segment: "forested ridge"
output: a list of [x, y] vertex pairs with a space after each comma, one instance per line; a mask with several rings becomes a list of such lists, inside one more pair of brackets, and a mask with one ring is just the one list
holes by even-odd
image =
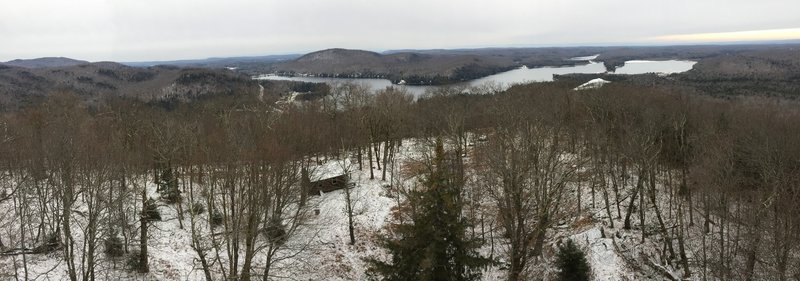
[[[445, 87], [416, 99], [399, 87], [372, 91], [363, 85], [345, 84], [333, 86], [324, 97], [310, 101], [277, 103], [272, 96], [234, 95], [214, 96], [166, 107], [120, 96], [89, 104], [67, 90], [49, 95], [41, 102], [0, 116], [0, 280], [44, 279], [93, 280], [147, 277], [182, 280], [279, 280], [300, 273], [301, 256], [313, 251], [313, 241], [302, 240], [321, 208], [316, 194], [308, 194], [308, 175], [326, 163], [351, 163], [343, 173], [369, 175], [392, 206], [384, 228], [368, 234], [353, 219], [365, 216], [352, 208], [354, 187], [341, 190], [349, 232], [343, 243], [324, 246], [370, 252], [363, 262], [336, 258], [342, 272], [323, 266], [317, 267], [319, 279], [342, 280], [364, 278], [386, 280], [479, 280], [490, 275], [505, 280], [558, 280], [553, 244], [571, 243], [570, 235], [594, 226], [600, 230], [605, 247], [622, 259], [631, 280], [800, 280], [800, 132], [797, 102], [774, 98], [748, 97], [722, 99], [690, 93], [666, 86], [640, 86], [616, 82], [594, 90], [574, 91], [568, 82], [517, 85], [503, 92], [470, 95]], [[194, 268], [174, 269], [175, 275], [147, 275], [165, 268], [147, 252], [154, 236], [173, 236], [160, 228], [177, 224]], [[412, 157], [401, 158], [411, 145], [422, 150]], [[456, 220], [446, 224], [428, 223], [444, 216]], [[582, 246], [591, 259], [590, 245]]]

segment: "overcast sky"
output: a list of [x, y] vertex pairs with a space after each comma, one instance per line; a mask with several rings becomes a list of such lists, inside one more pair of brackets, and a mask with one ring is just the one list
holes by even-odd
[[[775, 39], [800, 39], [800, 0], [546, 0], [472, 1], [416, 0], [285, 0], [281, 1], [261, 0], [212, 1], [204, 0], [0, 0], [0, 61], [48, 56], [62, 56], [93, 61], [107, 60], [122, 61], [166, 60], [230, 56], [300, 53], [335, 47], [373, 50], [450, 48], [643, 44], [662, 44], [710, 41], [734, 40], [695, 34], [769, 30]], [[760, 33], [746, 32], [735, 36]]]

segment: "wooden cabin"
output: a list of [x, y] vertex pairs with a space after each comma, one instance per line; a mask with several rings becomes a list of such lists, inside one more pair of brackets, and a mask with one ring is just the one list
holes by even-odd
[[306, 189], [309, 196], [316, 195], [342, 189], [349, 187], [348, 178], [349, 177], [345, 174], [340, 175], [315, 181], [306, 181], [308, 185]]

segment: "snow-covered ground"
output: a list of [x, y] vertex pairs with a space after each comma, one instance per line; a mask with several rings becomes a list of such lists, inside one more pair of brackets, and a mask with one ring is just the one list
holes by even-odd
[[[311, 168], [313, 180], [339, 175], [348, 170], [355, 185], [352, 191], [356, 239], [355, 245], [349, 245], [349, 231], [343, 189], [309, 198], [311, 209], [319, 210], [287, 244], [303, 245], [304, 249], [297, 256], [286, 259], [277, 268], [284, 271], [277, 274], [292, 277], [288, 280], [365, 280], [366, 263], [362, 259], [381, 254], [375, 243], [376, 235], [383, 229], [392, 207], [397, 206], [397, 198], [389, 197], [388, 187], [391, 181], [381, 181], [381, 170], [374, 170], [376, 179], [371, 179], [367, 168], [359, 172], [357, 163], [352, 159], [334, 159]], [[180, 228], [177, 206], [158, 203], [162, 221], [154, 222], [150, 228], [149, 242], [150, 272], [145, 275], [124, 271], [124, 259], [107, 259], [100, 253], [98, 271], [103, 273], [101, 279], [109, 280], [124, 279], [149, 280], [205, 280], [196, 253], [191, 247], [190, 217], [185, 215], [182, 222], [185, 227]], [[40, 255], [29, 254], [25, 255], [30, 278], [40, 280], [67, 280], [66, 264], [61, 261], [61, 251]], [[397, 154], [395, 170], [399, 171], [403, 162], [418, 154], [420, 146], [407, 141]], [[22, 255], [0, 256], [0, 271], [13, 272], [15, 263], [19, 266], [18, 273], [22, 275]], [[159, 198], [156, 185], [148, 180], [147, 187], [149, 198]], [[82, 221], [75, 221], [75, 241], [83, 240]], [[6, 230], [2, 237], [16, 237], [12, 234], [18, 227], [7, 227], [0, 230]], [[8, 226], [14, 224], [10, 217], [4, 216], [1, 222]], [[11, 213], [10, 204], [2, 204], [3, 212]], [[403, 180], [395, 174], [395, 184], [402, 184]]]
[[[429, 148], [423, 142], [406, 140], [397, 153], [393, 177], [388, 172], [386, 181], [380, 180], [382, 170], [374, 170], [376, 179], [371, 179], [368, 168], [359, 171], [354, 159], [331, 159], [312, 168], [312, 180], [339, 175], [347, 171], [355, 185], [353, 190], [356, 244], [350, 246], [344, 190], [340, 190], [312, 197], [308, 204], [320, 213], [313, 215], [287, 243], [291, 247], [304, 248], [276, 265], [277, 275], [284, 276], [286, 280], [365, 280], [366, 263], [364, 258], [382, 255], [383, 251], [376, 245], [376, 237], [392, 219], [392, 212], [400, 200], [388, 187], [392, 185], [412, 186], [416, 178], [402, 178], [399, 171], [424, 155]], [[615, 228], [610, 228], [599, 192], [592, 195], [584, 185], [581, 195], [581, 211], [569, 210], [570, 215], [548, 232], [544, 259], [533, 265], [531, 271], [541, 272], [543, 280], [551, 280], [556, 274], [553, 264], [558, 245], [566, 239], [571, 239], [583, 249], [593, 269], [595, 280], [663, 280], [664, 276], [652, 270], [641, 259], [643, 253], [656, 259], [660, 244], [658, 235], [651, 235], [642, 244], [639, 229], [622, 230], [622, 220], [615, 218]], [[150, 272], [144, 275], [123, 270], [124, 259], [113, 260], [105, 258], [101, 251], [99, 255], [98, 278], [105, 280], [205, 280], [195, 251], [191, 247], [190, 217], [185, 215], [180, 228], [177, 207], [161, 203], [159, 207], [163, 220], [152, 224], [149, 244]], [[66, 280], [66, 264], [61, 261], [61, 251], [47, 254], [25, 256], [31, 279], [42, 280]], [[13, 272], [15, 263], [21, 267], [22, 255], [0, 256], [0, 272]], [[13, 218], [0, 215], [0, 236], [13, 238]], [[504, 280], [505, 272], [502, 265], [486, 268], [483, 280]], [[501, 234], [494, 233], [496, 247], [485, 246], [481, 251], [502, 260]], [[76, 241], [81, 241], [83, 233], [79, 228], [86, 223], [78, 220], [76, 224]], [[148, 180], [148, 194], [157, 198], [156, 186]], [[571, 201], [577, 199], [576, 186], [570, 186]], [[0, 211], [11, 212], [9, 204], [2, 204]], [[619, 200], [624, 200], [627, 191], [623, 188]], [[22, 269], [18, 268], [17, 274], [22, 274]]]

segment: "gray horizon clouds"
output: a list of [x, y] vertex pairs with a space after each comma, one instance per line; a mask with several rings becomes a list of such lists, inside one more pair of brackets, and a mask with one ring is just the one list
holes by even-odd
[[377, 1], [355, 0], [336, 1], [314, 0], [280, 1], [211, 1], [207, 0], [133, 1], [129, 0], [111, 1], [96, 0], [62, 1], [53, 0], [9, 1], [0, 1], [0, 61], [50, 56], [62, 56], [93, 61], [147, 61], [299, 53], [334, 47], [372, 50], [542, 46], [701, 43], [705, 37], [690, 37], [683, 43], [675, 35], [784, 29], [798, 29], [793, 33], [781, 32], [790, 39], [800, 33], [800, 1], [774, 0], [751, 1], [695, 0], [659, 1], [609, 0], [587, 1], [570, 0], [556, 1], [447, 1], [435, 0]]

